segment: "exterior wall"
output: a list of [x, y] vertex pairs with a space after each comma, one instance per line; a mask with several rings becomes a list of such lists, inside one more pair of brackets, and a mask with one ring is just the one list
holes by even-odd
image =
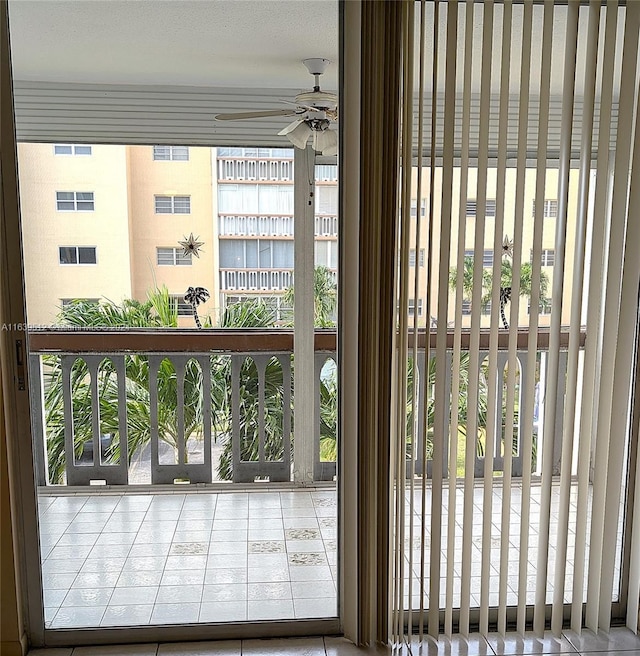
[[[426, 206], [421, 220], [420, 235], [420, 249], [425, 249], [425, 262], [419, 274], [419, 298], [423, 299], [423, 310], [417, 324], [425, 327], [429, 314], [436, 319], [438, 314], [437, 302], [440, 238], [442, 227], [442, 168], [435, 170], [433, 210], [434, 219], [432, 252], [434, 256], [431, 289], [431, 303], [430, 314], [426, 309], [426, 293], [429, 244], [428, 231], [430, 176], [428, 169], [423, 170], [420, 193]], [[562, 325], [570, 324], [570, 303], [572, 284], [577, 203], [578, 171], [572, 170], [570, 176], [563, 293], [562, 299], [551, 298], [555, 266], [543, 266], [542, 270], [548, 277], [547, 297], [556, 306], [562, 301]], [[513, 246], [521, 249], [522, 263], [530, 262], [534, 227], [533, 207], [535, 195], [536, 171], [528, 168], [525, 177], [522, 244]], [[456, 265], [460, 226], [460, 169], [454, 169], [452, 186], [451, 243], [448, 271]], [[507, 169], [505, 183], [504, 222], [500, 242], [506, 234], [512, 241], [514, 236], [516, 182], [516, 169]], [[543, 218], [542, 249], [555, 250], [556, 218]], [[474, 250], [476, 222], [475, 216], [464, 216], [464, 251]], [[482, 236], [483, 250], [494, 250], [495, 217], [486, 216], [484, 232]], [[550, 169], [546, 172], [545, 199], [556, 200], [558, 183], [557, 170]], [[469, 168], [466, 199], [473, 200], [477, 195], [477, 169]], [[495, 199], [497, 195], [496, 169], [488, 169], [486, 199]], [[529, 326], [528, 297], [522, 295], [519, 300], [519, 326]], [[447, 323], [453, 323], [455, 316], [455, 292], [449, 289]], [[411, 225], [411, 245], [416, 245], [416, 217], [413, 215]], [[549, 314], [539, 314], [539, 326], [549, 326], [551, 318]], [[412, 195], [417, 198], [417, 171], [414, 170]], [[481, 326], [489, 328], [490, 314], [482, 314]], [[462, 315], [462, 326], [469, 327], [471, 323], [470, 316]], [[413, 278], [416, 268], [410, 267], [410, 289], [413, 290]], [[510, 303], [506, 308], [506, 316], [510, 317]], [[417, 211], [417, 201], [413, 200]], [[417, 253], [416, 262], [420, 261]], [[413, 297], [412, 290], [408, 296]]]
[[[210, 300], [198, 307], [200, 315], [212, 314], [215, 318], [217, 293], [217, 244], [214, 219], [217, 196], [211, 166], [211, 149], [203, 147], [189, 147], [189, 161], [154, 161], [152, 146], [130, 146], [129, 151], [129, 182], [131, 203], [132, 289], [134, 298], [144, 300], [149, 289], [166, 285], [172, 295], [183, 296], [189, 286], [206, 288], [210, 293]], [[180, 247], [179, 243], [192, 234], [204, 243], [199, 257], [193, 257], [191, 266], [158, 265], [156, 248]], [[155, 209], [155, 195], [178, 196], [191, 196], [191, 212], [187, 214], [156, 214]], [[193, 319], [180, 317], [179, 325], [193, 326]]]
[[[166, 285], [172, 295], [182, 297], [189, 286], [206, 287], [211, 298], [197, 309], [202, 319], [208, 314], [215, 324], [228, 299], [251, 296], [280, 297], [284, 288], [272, 285], [272, 278], [264, 277], [259, 284], [222, 288], [221, 278], [237, 271], [219, 271], [219, 254], [225, 240], [293, 240], [293, 213], [281, 216], [266, 210], [231, 212], [238, 225], [259, 215], [280, 222], [274, 234], [238, 230], [219, 211], [218, 193], [220, 184], [261, 186], [282, 185], [293, 187], [291, 157], [273, 158], [258, 156], [258, 149], [189, 148], [189, 161], [154, 161], [152, 146], [92, 146], [92, 156], [54, 155], [53, 144], [20, 144], [19, 153], [28, 314], [30, 324], [47, 324], [54, 321], [62, 298], [105, 298], [117, 302], [130, 297], [143, 301], [152, 287]], [[426, 307], [428, 260], [429, 169], [423, 170], [420, 194], [425, 205], [416, 265], [420, 262], [419, 250], [425, 249], [424, 263], [419, 272], [419, 298], [423, 302], [417, 325], [425, 326], [429, 316], [437, 319], [438, 258], [441, 231], [442, 169], [437, 168], [435, 176], [431, 309]], [[574, 249], [578, 172], [572, 170], [570, 179], [565, 270], [562, 304], [562, 325], [569, 325]], [[175, 248], [192, 233], [204, 243], [199, 258], [192, 257], [192, 265], [158, 265], [156, 248]], [[529, 262], [533, 239], [533, 200], [535, 195], [536, 171], [528, 168], [525, 179], [522, 249], [522, 262]], [[56, 209], [55, 191], [94, 191], [94, 212], [61, 212]], [[97, 265], [60, 265], [57, 246], [85, 245], [97, 247]], [[454, 169], [451, 226], [451, 249], [447, 271], [456, 264], [460, 219], [460, 169]], [[515, 208], [516, 169], [506, 170], [504, 222], [500, 242], [505, 234], [513, 240]], [[155, 195], [191, 197], [190, 214], [156, 214]], [[542, 249], [555, 250], [555, 218], [543, 218]], [[476, 217], [467, 215], [464, 219], [464, 250], [474, 250]], [[316, 244], [327, 242], [337, 245], [337, 235], [330, 231], [323, 233], [321, 209], [316, 207]], [[493, 250], [495, 217], [486, 216], [482, 250]], [[557, 199], [557, 170], [549, 169], [546, 174], [545, 199]], [[519, 297], [519, 325], [529, 325], [528, 297]], [[467, 199], [477, 197], [477, 169], [469, 168]], [[488, 169], [487, 199], [497, 198], [496, 170]], [[328, 170], [321, 169], [317, 187], [336, 187]], [[447, 323], [454, 321], [455, 294], [449, 289]], [[542, 267], [548, 278], [550, 299], [555, 266]], [[179, 326], [193, 326], [192, 316], [179, 317]], [[539, 314], [539, 325], [550, 325], [550, 314]], [[413, 171], [413, 197], [417, 197], [417, 171]], [[481, 326], [490, 326], [490, 314], [482, 314]], [[416, 215], [412, 217], [412, 242], [415, 246]], [[470, 327], [470, 315], [463, 315], [463, 326]], [[415, 268], [410, 269], [411, 290]], [[557, 308], [560, 299], [551, 299]]]
[[[126, 146], [92, 146], [92, 155], [55, 155], [53, 144], [18, 144], [22, 226], [28, 323], [33, 324], [49, 324], [54, 321], [63, 298], [107, 298], [115, 302], [131, 297], [131, 275], [129, 263], [129, 249]], [[82, 212], [57, 211], [56, 191], [90, 191], [94, 193], [94, 211]], [[60, 265], [58, 246], [96, 246], [97, 264]]]

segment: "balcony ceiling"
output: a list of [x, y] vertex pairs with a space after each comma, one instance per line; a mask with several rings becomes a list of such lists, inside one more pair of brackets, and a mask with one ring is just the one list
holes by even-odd
[[[324, 57], [336, 62], [338, 54], [338, 0], [60, 0], [11, 0], [10, 18], [14, 80], [73, 83], [291, 89], [297, 92], [310, 86], [312, 80], [300, 60], [310, 57]], [[337, 64], [326, 72], [324, 87], [337, 89]]]
[[17, 132], [19, 140], [121, 143], [183, 143], [189, 145], [242, 145], [289, 146], [289, 141], [276, 133], [292, 120], [286, 117], [226, 122], [213, 121], [214, 114], [289, 108], [281, 101], [311, 88], [314, 82], [301, 61], [308, 57], [323, 57], [332, 61], [322, 80], [323, 89], [336, 91], [338, 83], [338, 0], [9, 0]]

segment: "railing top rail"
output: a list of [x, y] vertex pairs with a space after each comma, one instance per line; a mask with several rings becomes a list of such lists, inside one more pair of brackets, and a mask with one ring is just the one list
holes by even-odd
[[[165, 353], [187, 352], [191, 353], [224, 352], [252, 353], [267, 352], [273, 353], [293, 351], [293, 329], [255, 329], [245, 328], [213, 329], [138, 329], [77, 329], [61, 328], [29, 331], [29, 349], [31, 353], [115, 353], [144, 352]], [[330, 329], [316, 329], [315, 334], [315, 351], [336, 351], [337, 339], [336, 332]], [[546, 350], [549, 346], [550, 330], [542, 328], [538, 330], [537, 349]], [[522, 351], [528, 348], [529, 330], [522, 328], [517, 332], [517, 348]], [[498, 338], [498, 350], [509, 350], [509, 331], [500, 331]], [[489, 348], [490, 337], [489, 331], [482, 329], [480, 337], [480, 349], [485, 350]], [[470, 345], [470, 330], [463, 330], [461, 336], [461, 350], [468, 350]], [[569, 342], [569, 330], [563, 329], [560, 335], [560, 349], [567, 349]], [[423, 329], [418, 331], [418, 348], [425, 349], [427, 332]], [[447, 348], [452, 350], [454, 343], [454, 331], [447, 331]], [[436, 348], [436, 333], [432, 331], [429, 335], [430, 348]], [[586, 330], [580, 333], [580, 347], [584, 347], [586, 339]], [[409, 332], [409, 347], [413, 347], [413, 333]]]
[[[548, 350], [550, 340], [550, 328], [538, 328], [537, 335], [537, 350]], [[526, 326], [517, 329], [516, 345], [518, 350], [527, 350], [530, 331]], [[498, 350], [509, 350], [509, 329], [500, 329], [498, 335]], [[479, 349], [484, 350], [490, 349], [490, 328], [481, 328], [480, 333]], [[559, 345], [561, 350], [568, 349], [570, 332], [568, 327], [561, 328]], [[463, 328], [461, 332], [461, 350], [470, 350], [470, 328]], [[418, 329], [418, 349], [425, 349], [427, 329]], [[454, 349], [454, 330], [448, 329], [446, 343], [448, 349]], [[437, 337], [435, 327], [429, 333], [429, 340], [430, 348], [435, 348]], [[586, 341], [586, 331], [583, 327], [580, 334], [579, 346], [583, 348]], [[413, 332], [409, 330], [409, 348], [413, 348]]]
[[[184, 352], [193, 353], [222, 352], [255, 353], [264, 352], [273, 353], [293, 351], [293, 330], [267, 329], [164, 329], [132, 329], [124, 328], [119, 330], [109, 329], [89, 329], [75, 330], [63, 329], [30, 331], [28, 340], [30, 353], [120, 353], [169, 353]], [[315, 351], [336, 351], [336, 332], [329, 330], [320, 330], [315, 332]]]

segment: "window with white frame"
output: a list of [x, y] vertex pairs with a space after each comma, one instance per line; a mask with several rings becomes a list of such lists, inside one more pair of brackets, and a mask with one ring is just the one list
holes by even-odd
[[223, 295], [225, 308], [234, 304], [255, 301], [259, 301], [265, 304], [268, 308], [272, 310], [276, 321], [288, 321], [293, 319], [293, 308], [285, 302], [283, 295], [225, 295]]
[[93, 264], [97, 264], [96, 247], [78, 246], [59, 246], [59, 263], [62, 265], [72, 265]]
[[94, 211], [94, 192], [66, 191], [56, 191], [56, 206], [58, 211], [68, 211], [81, 212]]
[[[554, 266], [555, 262], [555, 249], [542, 249], [541, 254], [541, 266]], [[533, 260], [533, 250], [531, 250], [530, 259], [531, 263]]]
[[541, 255], [541, 266], [553, 266], [555, 263], [555, 249], [543, 249]]
[[99, 298], [60, 298], [62, 309], [72, 305], [77, 304], [81, 304], [99, 305]]
[[[496, 199], [486, 199], [485, 213], [485, 217], [496, 217]], [[466, 216], [477, 216], [477, 199], [468, 199], [466, 205]]]
[[[416, 253], [415, 249], [410, 249], [409, 258], [409, 267], [416, 267]], [[424, 266], [425, 256], [425, 249], [420, 249], [419, 254], [419, 266], [422, 267]]]
[[[494, 258], [494, 251], [491, 249], [487, 249], [483, 251], [483, 262], [482, 266], [485, 268], [489, 268], [493, 266]], [[474, 259], [475, 250], [465, 250], [465, 258], [469, 258]]]
[[[543, 205], [543, 218], [556, 218], [558, 211], [558, 203], [557, 199], [545, 199]], [[535, 198], [532, 203], [532, 216], [535, 216], [536, 207]]]
[[315, 240], [315, 266], [324, 266], [334, 270], [337, 269], [338, 249], [338, 245], [337, 241], [331, 240]]
[[294, 185], [290, 184], [218, 184], [218, 191], [219, 213], [224, 214], [275, 215], [293, 215]]
[[54, 155], [65, 155], [88, 156], [92, 155], [92, 146], [88, 145], [64, 144], [54, 144]]
[[185, 254], [183, 248], [165, 247], [156, 247], [157, 255], [157, 264], [161, 266], [192, 266], [192, 252]]
[[[411, 298], [408, 301], [408, 316], [414, 316], [415, 308], [415, 299]], [[423, 313], [423, 299], [419, 298], [418, 301], [418, 316], [421, 317]]]
[[220, 240], [220, 269], [227, 269], [266, 269], [270, 268], [279, 269], [292, 269], [294, 265], [294, 244], [292, 240], [259, 240], [251, 239], [247, 240], [229, 239]]
[[466, 299], [463, 299], [462, 304], [462, 315], [471, 315], [472, 309], [471, 301]]
[[153, 147], [153, 159], [157, 161], [189, 161], [189, 148], [186, 146], [157, 145]]
[[190, 196], [173, 196], [155, 195], [155, 214], [191, 214]]
[[[416, 197], [411, 200], [410, 212], [411, 216], [417, 216], [417, 212], [418, 202]], [[426, 212], [426, 199], [422, 197], [421, 202], [420, 216], [425, 216]]]
[[176, 304], [177, 316], [191, 316], [193, 313], [192, 306], [184, 300], [184, 295], [178, 295], [174, 294], [170, 295], [170, 299]]
[[[550, 315], [552, 310], [552, 304], [551, 299], [546, 298], [540, 301], [538, 315]], [[531, 311], [531, 303], [529, 299], [527, 311], [530, 315]]]

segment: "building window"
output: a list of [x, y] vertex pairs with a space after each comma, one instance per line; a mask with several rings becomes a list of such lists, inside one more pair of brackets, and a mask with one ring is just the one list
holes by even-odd
[[541, 256], [541, 266], [553, 266], [555, 263], [555, 253], [554, 249], [543, 249]]
[[[496, 199], [486, 199], [485, 217], [496, 217]], [[466, 206], [466, 216], [476, 216], [477, 212], [477, 203], [476, 199], [468, 199]]]
[[[545, 199], [543, 205], [543, 218], [556, 218], [558, 213], [558, 201], [555, 199]], [[535, 218], [536, 205], [533, 199], [532, 208], [532, 214]]]
[[338, 245], [337, 241], [327, 240], [315, 240], [315, 267], [324, 266], [334, 270], [337, 269], [338, 251]]
[[462, 302], [462, 315], [471, 315], [472, 308], [471, 307], [471, 301], [469, 300], [464, 299]]
[[192, 265], [192, 253], [188, 253], [185, 255], [182, 248], [174, 248], [168, 247], [166, 248], [157, 248], [157, 264], [163, 266], [188, 266]]
[[[409, 267], [415, 267], [416, 253], [415, 249], [410, 249], [409, 258]], [[420, 249], [419, 254], [419, 266], [422, 267], [424, 266], [425, 253], [425, 249]]]
[[[494, 258], [494, 250], [488, 249], [483, 251], [483, 268], [489, 268], [493, 266]], [[474, 259], [474, 250], [465, 250], [464, 257], [465, 255], [465, 259], [468, 258]]]
[[[415, 299], [408, 299], [408, 316], [414, 316], [415, 308]], [[421, 317], [423, 313], [423, 299], [418, 299], [418, 316]]]
[[92, 146], [85, 145], [63, 144], [54, 144], [54, 155], [70, 155], [87, 156], [92, 154]]
[[60, 299], [62, 308], [65, 308], [71, 305], [82, 303], [84, 304], [99, 305], [99, 298], [64, 298]]
[[237, 303], [254, 302], [258, 301], [263, 303], [273, 312], [275, 321], [289, 321], [293, 320], [293, 308], [286, 303], [283, 295], [275, 295], [271, 296], [267, 295], [223, 295], [224, 304], [225, 308]]
[[159, 196], [155, 195], [155, 213], [160, 214], [190, 214], [190, 196]]
[[292, 240], [259, 240], [251, 239], [247, 240], [229, 239], [220, 240], [220, 269], [293, 269], [294, 263], [294, 245]]
[[189, 150], [187, 146], [169, 146], [159, 145], [153, 147], [153, 159], [160, 161], [189, 161]]
[[177, 316], [191, 316], [193, 313], [192, 306], [184, 300], [184, 295], [171, 295], [170, 297], [172, 301], [176, 303]]
[[[551, 299], [544, 299], [539, 302], [539, 310], [538, 315], [550, 315], [552, 310], [552, 304]], [[531, 311], [531, 303], [529, 299], [527, 311], [530, 315]]]
[[[411, 199], [410, 212], [410, 216], [417, 216], [417, 212], [418, 202], [416, 198]], [[421, 199], [421, 204], [420, 215], [425, 217], [426, 211], [426, 198]]]
[[[294, 188], [292, 184], [225, 184], [218, 184], [218, 197], [219, 213], [223, 214], [276, 215], [294, 215]], [[337, 214], [337, 194], [332, 199], [332, 191], [322, 193], [324, 206], [324, 200], [328, 199], [328, 203], [334, 203]]]
[[94, 211], [94, 192], [66, 192], [58, 191], [56, 195], [57, 211], [78, 211], [80, 212]]
[[[555, 262], [555, 253], [554, 249], [543, 249], [541, 252], [541, 266], [554, 266]], [[533, 250], [530, 250], [530, 261], [533, 262]]]
[[96, 251], [96, 247], [70, 246], [61, 246], [59, 249], [59, 260], [60, 264], [65, 265], [92, 264], [97, 264]]

